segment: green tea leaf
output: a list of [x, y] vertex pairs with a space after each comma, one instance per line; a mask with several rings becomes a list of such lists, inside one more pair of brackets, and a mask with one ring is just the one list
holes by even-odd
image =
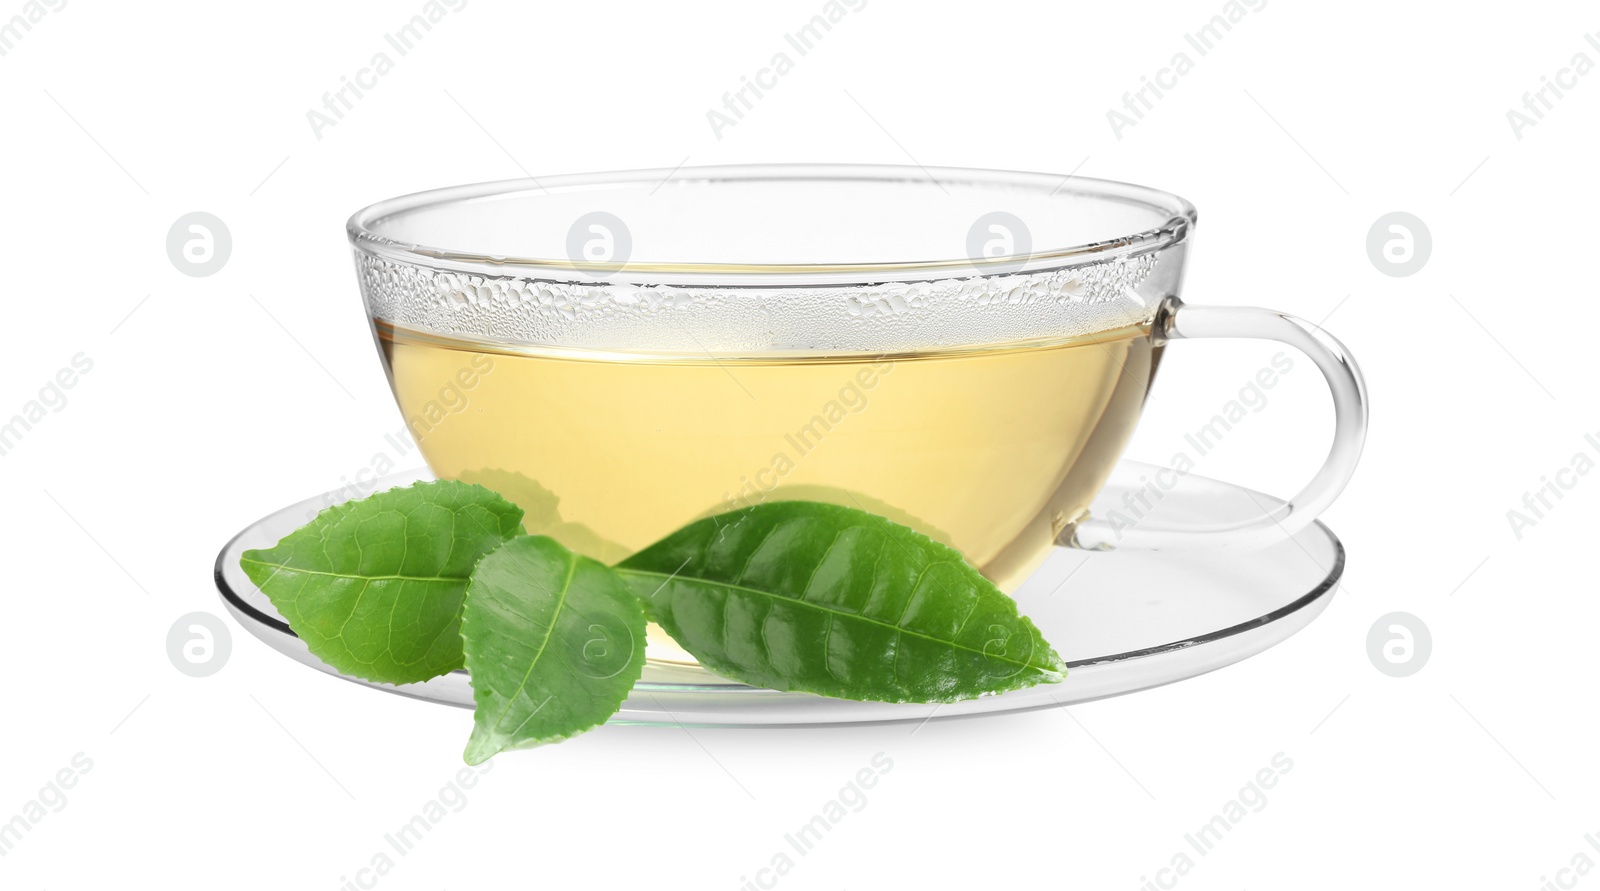
[[656, 622], [709, 669], [748, 684], [857, 700], [947, 702], [1062, 680], [1065, 664], [1013, 601], [964, 561], [960, 553], [908, 528], [863, 511], [815, 502], [772, 502], [693, 523], [617, 565]]
[[550, 537], [528, 536], [512, 540], [484, 558], [472, 574], [460, 627], [476, 705], [474, 729], [463, 757], [470, 764], [479, 764], [501, 751], [557, 742], [599, 725], [619, 709], [643, 669], [646, 619], [641, 605], [619, 573], [596, 561], [576, 555]]
[[394, 684], [418, 682], [462, 667], [463, 659], [459, 629], [462, 601], [473, 566], [488, 552], [521, 533], [521, 510], [482, 486], [450, 481], [422, 482], [331, 507], [269, 549], [249, 550], [241, 558], [241, 566], [316, 657], [343, 674]]

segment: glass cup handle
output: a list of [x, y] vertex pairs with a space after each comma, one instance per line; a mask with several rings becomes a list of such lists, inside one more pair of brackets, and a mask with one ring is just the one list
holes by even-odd
[[1336, 499], [1350, 479], [1363, 447], [1368, 419], [1368, 397], [1362, 374], [1347, 350], [1337, 339], [1310, 322], [1276, 311], [1254, 307], [1188, 306], [1173, 298], [1157, 322], [1156, 336], [1172, 340], [1208, 338], [1244, 338], [1272, 340], [1292, 346], [1310, 358], [1320, 369], [1330, 389], [1335, 411], [1334, 441], [1324, 463], [1311, 482], [1287, 502], [1271, 509], [1263, 508], [1262, 516], [1233, 523], [1160, 526], [1094, 517], [1083, 520], [1062, 539], [1063, 545], [1094, 550], [1125, 548], [1156, 550], [1187, 548], [1248, 548], [1268, 545], [1300, 532]]

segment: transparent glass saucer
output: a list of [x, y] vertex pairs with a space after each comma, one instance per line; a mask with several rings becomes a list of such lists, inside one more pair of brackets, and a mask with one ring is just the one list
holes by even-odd
[[[1065, 682], [943, 705], [858, 702], [754, 688], [723, 679], [699, 667], [652, 661], [612, 722], [736, 726], [908, 721], [1047, 708], [1124, 694], [1197, 676], [1237, 662], [1287, 639], [1312, 621], [1330, 602], [1344, 567], [1344, 548], [1328, 527], [1317, 521], [1296, 534], [1254, 550], [1170, 551], [1057, 549], [1013, 596], [1069, 664]], [[310, 654], [239, 567], [238, 558], [245, 549], [271, 546], [331, 501], [318, 495], [279, 510], [240, 531], [220, 552], [214, 576], [225, 605], [241, 625], [274, 649], [299, 662], [362, 685], [433, 702], [472, 708], [469, 678], [462, 670], [418, 684], [391, 686], [339, 675]], [[1164, 491], [1154, 481], [1174, 479], [1152, 465], [1123, 460], [1093, 505], [1094, 516], [1118, 516], [1134, 524], [1231, 522], [1282, 506], [1282, 500], [1190, 473]], [[432, 477], [420, 468], [380, 479], [374, 491]]]

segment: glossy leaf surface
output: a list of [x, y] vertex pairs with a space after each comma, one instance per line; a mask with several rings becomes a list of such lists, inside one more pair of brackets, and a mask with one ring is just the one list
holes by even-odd
[[574, 554], [552, 538], [526, 535], [506, 544], [480, 561], [468, 587], [461, 629], [476, 706], [474, 730], [464, 754], [468, 764], [478, 764], [501, 751], [559, 741], [599, 725], [618, 710], [643, 671], [646, 618], [641, 604], [617, 572], [594, 560]]
[[653, 619], [709, 669], [751, 685], [859, 700], [947, 702], [1062, 680], [1066, 666], [1029, 619], [1018, 614], [1016, 603], [965, 562], [957, 551], [871, 513], [816, 502], [772, 502], [698, 521], [618, 564]]
[[432, 481], [390, 490], [329, 508], [271, 548], [245, 551], [240, 565], [316, 657], [343, 674], [394, 684], [418, 682], [460, 668], [463, 661], [459, 624], [466, 583], [478, 559], [522, 532], [522, 510], [482, 486], [450, 481]]

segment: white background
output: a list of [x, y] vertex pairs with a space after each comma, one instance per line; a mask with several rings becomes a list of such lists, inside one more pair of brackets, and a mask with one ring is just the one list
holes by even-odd
[[[1130, 180], [1182, 193], [1202, 212], [1184, 297], [1191, 302], [1265, 305], [1321, 320], [1357, 354], [1372, 388], [1372, 430], [1356, 480], [1325, 518], [1349, 547], [1347, 583], [1329, 610], [1298, 637], [1244, 663], [1165, 688], [1056, 711], [908, 727], [757, 732], [609, 727], [563, 745], [507, 756], [379, 887], [740, 887], [878, 751], [894, 761], [867, 801], [780, 881], [780, 887], [973, 886], [1034, 880], [1054, 886], [1139, 889], [1279, 751], [1295, 765], [1255, 811], [1177, 883], [1181, 887], [1542, 887], [1600, 832], [1592, 645], [1600, 474], [1586, 477], [1519, 541], [1505, 515], [1600, 432], [1591, 382], [1597, 73], [1586, 76], [1518, 139], [1505, 114], [1571, 60], [1600, 23], [1582, 3], [1515, 4], [1485, 14], [1448, 4], [1270, 2], [1252, 11], [1134, 127], [1114, 136], [1105, 112], [1157, 71], [1222, 4], [871, 3], [852, 12], [739, 123], [716, 138], [705, 117], [823, 3], [539, 4], [473, 0], [449, 14], [320, 140], [305, 117], [423, 3], [124, 4], [70, 0], [0, 56], [4, 342], [0, 414], [9, 418], [79, 352], [94, 368], [0, 463], [6, 576], [3, 650], [8, 715], [0, 741], [0, 821], [14, 816], [80, 751], [94, 767], [0, 863], [0, 887], [101, 888], [144, 877], [165, 887], [340, 887], [458, 770], [470, 713], [367, 691], [292, 664], [234, 626], [232, 659], [212, 678], [186, 678], [167, 661], [167, 628], [184, 612], [222, 612], [210, 579], [215, 551], [246, 522], [361, 470], [400, 424], [365, 328], [341, 226], [363, 204], [418, 189], [521, 175], [711, 163], [816, 160], [1016, 168]], [[1312, 472], [1331, 431], [1329, 402], [1309, 363], [1299, 362], [1265, 408], [1207, 458], [1201, 472], [1287, 495]], [[1198, 342], [1173, 347], [1130, 455], [1162, 462], [1252, 375], [1272, 349]], [[164, 237], [178, 215], [211, 211], [232, 229], [233, 257], [216, 276], [191, 279], [168, 262]], [[1406, 279], [1381, 275], [1364, 249], [1372, 221], [1395, 209], [1417, 214], [1433, 232], [1432, 260]], [[1394, 609], [1416, 614], [1433, 632], [1431, 660], [1413, 677], [1385, 677], [1367, 658], [1368, 627]]]

